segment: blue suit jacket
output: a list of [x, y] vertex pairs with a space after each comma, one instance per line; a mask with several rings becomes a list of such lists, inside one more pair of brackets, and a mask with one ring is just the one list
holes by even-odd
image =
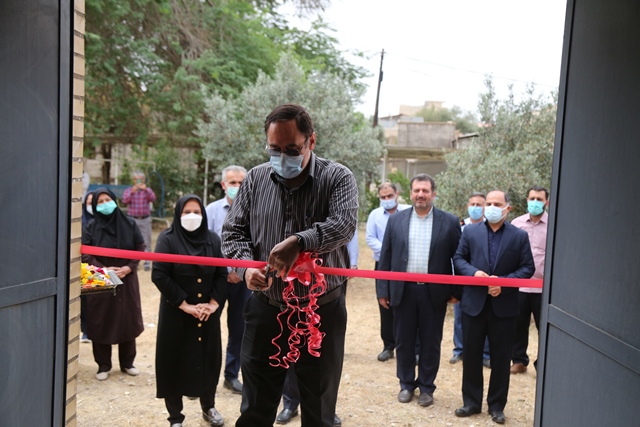
[[[458, 245], [461, 233], [460, 224], [458, 218], [451, 214], [433, 207], [433, 220], [429, 259], [428, 272], [432, 274], [453, 274], [452, 259]], [[413, 208], [394, 213], [389, 217], [383, 240], [378, 270], [389, 271], [406, 272], [408, 260], [408, 248], [410, 217], [413, 212]], [[405, 281], [376, 280], [376, 292], [378, 298], [390, 298], [390, 306], [398, 306], [402, 299]], [[433, 305], [445, 304], [453, 294], [453, 285], [427, 284], [430, 292]]]
[[[483, 271], [490, 275], [506, 278], [531, 278], [535, 270], [535, 266], [530, 246], [528, 235], [525, 231], [515, 227], [508, 222], [504, 222], [504, 229], [494, 268], [490, 271], [489, 260], [488, 233], [487, 226], [484, 222], [465, 226], [458, 248], [454, 256], [454, 262], [456, 274], [472, 276], [479, 270]], [[462, 287], [461, 306], [462, 311], [471, 316], [476, 316], [481, 312], [485, 304], [488, 292], [488, 286], [475, 286], [470, 285]], [[518, 288], [512, 288], [502, 287], [501, 294], [491, 300], [491, 305], [496, 316], [501, 317], [510, 317], [518, 315]]]

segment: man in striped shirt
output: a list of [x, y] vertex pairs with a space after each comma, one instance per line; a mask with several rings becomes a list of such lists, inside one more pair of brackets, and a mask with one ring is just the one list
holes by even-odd
[[[271, 269], [236, 269], [239, 275], [254, 293], [245, 306], [245, 333], [242, 346], [241, 365], [244, 382], [241, 415], [235, 426], [257, 427], [273, 425], [287, 370], [280, 367], [271, 367], [269, 357], [280, 351], [271, 341], [282, 332], [277, 316], [285, 308], [283, 293], [286, 284], [283, 280], [302, 251], [316, 252], [326, 267], [349, 268], [349, 258], [346, 245], [352, 237], [357, 226], [358, 195], [355, 177], [345, 166], [315, 156], [316, 137], [311, 119], [305, 109], [298, 105], [286, 104], [275, 108], [265, 120], [266, 148], [270, 161], [249, 171], [223, 225], [223, 253], [228, 258], [266, 261]], [[318, 298], [316, 313], [322, 317], [320, 329], [324, 335], [319, 357], [312, 356], [304, 347], [294, 367], [300, 387], [302, 416], [306, 426], [332, 427], [343, 361], [346, 320], [344, 293], [345, 277], [330, 275], [326, 277], [326, 292]], [[295, 295], [302, 298], [303, 306], [310, 289], [296, 280], [293, 284]], [[288, 329], [285, 325], [284, 334], [276, 341], [284, 353], [288, 350]]]

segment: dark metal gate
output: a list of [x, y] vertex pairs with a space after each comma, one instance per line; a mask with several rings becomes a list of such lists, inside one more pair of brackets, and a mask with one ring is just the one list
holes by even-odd
[[552, 208], [547, 249], [543, 317], [540, 340], [540, 369], [537, 387], [536, 426], [638, 426], [637, 406], [640, 401], [640, 221], [637, 217], [640, 213], [640, 46], [640, 3], [636, 0], [569, 0], [564, 43], [551, 204]]
[[71, 36], [71, 4], [69, 0], [1, 0], [0, 5], [0, 426], [60, 426], [64, 424], [67, 340], [70, 191]]

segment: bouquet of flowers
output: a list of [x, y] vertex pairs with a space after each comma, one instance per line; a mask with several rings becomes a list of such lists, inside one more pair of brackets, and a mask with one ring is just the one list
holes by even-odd
[[102, 267], [99, 267], [85, 263], [81, 263], [81, 293], [90, 293], [104, 291], [113, 291], [115, 294], [115, 287], [123, 283], [122, 282], [113, 271], [108, 270]]

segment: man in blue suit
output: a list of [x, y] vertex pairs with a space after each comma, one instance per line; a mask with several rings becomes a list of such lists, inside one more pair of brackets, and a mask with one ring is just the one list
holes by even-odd
[[[488, 408], [492, 421], [503, 425], [505, 421], [504, 408], [507, 402], [510, 374], [510, 361], [513, 344], [516, 317], [518, 313], [518, 289], [496, 286], [469, 286], [462, 286], [461, 301], [464, 357], [462, 390], [464, 406], [454, 411], [457, 417], [467, 417], [481, 412], [483, 389], [482, 355], [485, 337], [488, 336], [492, 369], [487, 398]], [[527, 233], [506, 222], [506, 217], [511, 208], [508, 195], [504, 191], [494, 190], [487, 194], [485, 205], [485, 222], [466, 226], [454, 257], [456, 273], [464, 276], [514, 278], [528, 279], [533, 275], [535, 267]]]
[[[396, 344], [397, 375], [400, 383], [399, 402], [407, 403], [413, 399], [416, 387], [420, 390], [418, 405], [425, 406], [433, 405], [434, 382], [439, 368], [444, 321], [447, 305], [453, 294], [453, 286], [449, 285], [382, 280], [376, 282], [377, 295], [380, 305], [393, 310], [393, 328]], [[383, 239], [378, 269], [385, 271], [442, 274], [453, 275], [452, 258], [458, 245], [461, 233], [458, 217], [433, 207], [436, 187], [433, 178], [425, 174], [418, 174], [411, 181], [411, 199], [414, 207], [396, 213], [389, 218]], [[420, 346], [418, 364], [418, 374], [416, 379], [416, 341], [419, 336]]]

